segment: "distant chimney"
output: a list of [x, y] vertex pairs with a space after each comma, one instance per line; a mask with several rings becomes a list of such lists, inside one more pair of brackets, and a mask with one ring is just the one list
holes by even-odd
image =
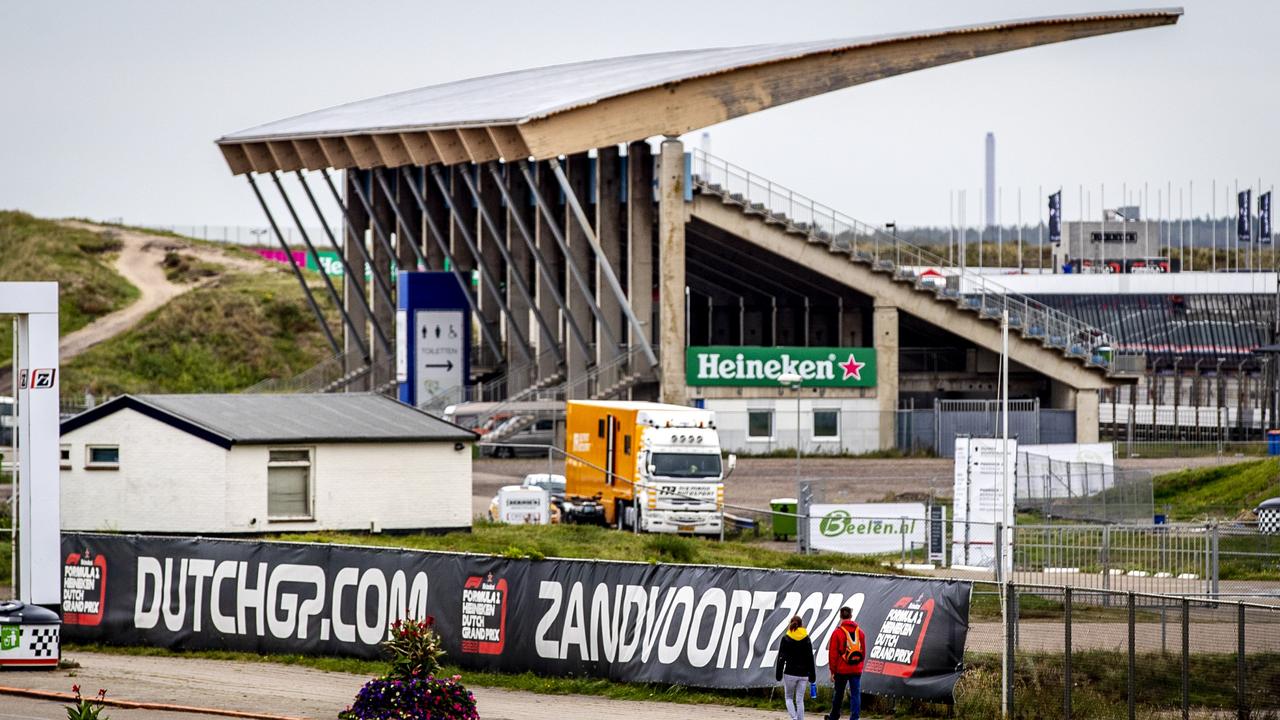
[[985, 141], [985, 224], [988, 228], [997, 224], [996, 211], [995, 152], [995, 138], [993, 132], [987, 132]]

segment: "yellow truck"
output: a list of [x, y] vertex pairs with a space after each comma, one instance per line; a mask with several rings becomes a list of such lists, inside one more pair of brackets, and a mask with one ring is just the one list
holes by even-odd
[[732, 454], [723, 464], [713, 411], [682, 406], [632, 401], [568, 401], [566, 413], [566, 500], [563, 514], [567, 522], [600, 522], [623, 529], [637, 529], [644, 532], [720, 535], [723, 520], [724, 480], [737, 460]]

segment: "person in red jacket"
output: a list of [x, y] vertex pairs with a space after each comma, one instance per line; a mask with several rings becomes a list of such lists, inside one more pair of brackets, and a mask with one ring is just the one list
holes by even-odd
[[850, 693], [850, 720], [858, 720], [860, 716], [860, 683], [865, 657], [866, 647], [865, 634], [852, 617], [852, 610], [848, 607], [841, 607], [840, 612], [841, 622], [833, 631], [828, 643], [829, 661], [828, 666], [834, 686], [832, 700], [832, 708], [827, 720], [839, 720], [846, 685]]

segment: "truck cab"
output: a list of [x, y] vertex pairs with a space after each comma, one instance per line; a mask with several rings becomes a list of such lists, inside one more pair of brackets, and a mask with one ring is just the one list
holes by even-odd
[[569, 401], [566, 414], [566, 513], [573, 508], [588, 509], [594, 501], [601, 508], [593, 515], [618, 528], [651, 532], [719, 535], [721, 531], [725, 477], [733, 466], [733, 455], [723, 462], [713, 411], [658, 403], [619, 401]]

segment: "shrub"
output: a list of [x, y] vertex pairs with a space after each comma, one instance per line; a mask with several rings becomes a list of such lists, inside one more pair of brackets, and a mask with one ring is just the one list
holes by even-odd
[[441, 646], [440, 638], [433, 629], [434, 617], [429, 615], [425, 620], [420, 621], [413, 618], [398, 619], [391, 627], [391, 637], [382, 644], [391, 656], [391, 668], [388, 678], [407, 680], [432, 676], [440, 671], [440, 659], [445, 653]]
[[445, 679], [435, 678], [416, 678], [405, 680], [386, 678], [373, 680], [365, 684], [356, 697], [354, 703], [337, 717], [341, 720], [380, 720], [392, 718], [410, 720], [479, 720], [474, 697], [459, 681], [459, 675]]
[[81, 696], [79, 684], [75, 684], [71, 687], [75, 695], [75, 705], [65, 708], [68, 720], [107, 720], [107, 716], [100, 715], [104, 707], [106, 689], [100, 689], [95, 699], [86, 699]]

